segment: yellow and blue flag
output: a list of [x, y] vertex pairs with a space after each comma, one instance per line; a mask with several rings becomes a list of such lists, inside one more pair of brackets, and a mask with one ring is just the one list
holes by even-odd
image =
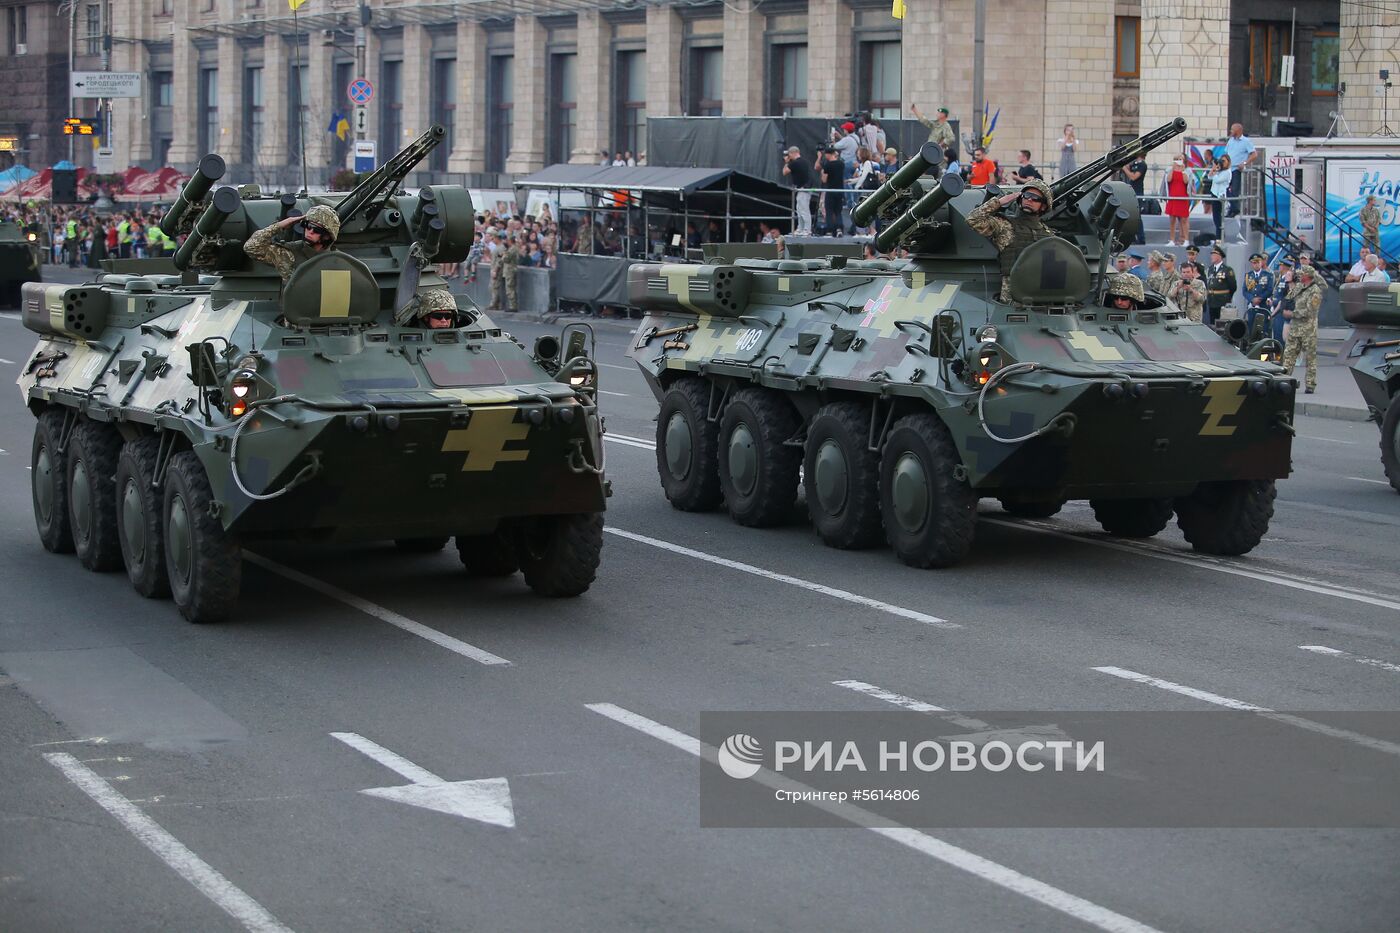
[[349, 135], [351, 127], [349, 120], [343, 113], [337, 112], [333, 112], [329, 125], [327, 127], [326, 132], [335, 134], [339, 139], [343, 141], [347, 139]]
[[891, 14], [894, 19], [902, 19], [905, 17], [906, 7], [904, 0], [893, 0], [892, 5], [892, 10]]
[[295, 12], [308, 1], [306, 0], [288, 0], [289, 7], [291, 11]]

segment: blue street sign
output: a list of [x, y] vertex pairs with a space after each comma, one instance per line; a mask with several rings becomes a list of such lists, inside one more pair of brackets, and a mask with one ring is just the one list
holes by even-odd
[[374, 88], [370, 81], [364, 78], [356, 78], [347, 86], [347, 96], [352, 103], [359, 105], [366, 105], [371, 101], [374, 95]]

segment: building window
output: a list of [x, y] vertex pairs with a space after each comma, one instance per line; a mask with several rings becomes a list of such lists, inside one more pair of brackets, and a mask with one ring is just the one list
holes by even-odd
[[577, 92], [576, 71], [577, 55], [570, 53], [551, 55], [550, 95], [552, 103], [549, 160], [555, 163], [568, 162], [573, 149], [577, 120]]
[[203, 0], [201, 10], [203, 12], [210, 12], [214, 11], [216, 0]]
[[1121, 16], [1115, 19], [1115, 78], [1138, 78], [1140, 74], [1140, 18]]
[[401, 147], [403, 105], [402, 88], [402, 61], [382, 61], [379, 93], [381, 93], [380, 161], [387, 159]]
[[87, 4], [85, 15], [85, 23], [86, 55], [99, 55], [102, 50], [102, 19], [101, 8], [99, 4]]
[[199, 74], [199, 97], [202, 113], [199, 142], [201, 153], [214, 153], [220, 145], [220, 127], [218, 111], [218, 70], [214, 68], [202, 68]]
[[300, 165], [303, 145], [303, 135], [307, 130], [311, 117], [306, 95], [309, 70], [307, 65], [298, 66], [293, 64], [290, 69], [292, 80], [288, 89], [287, 99], [288, 109], [288, 125], [287, 146], [290, 164]]
[[433, 64], [431, 109], [433, 122], [442, 125], [446, 131], [444, 143], [434, 149], [430, 158], [430, 170], [440, 172], [446, 172], [455, 137], [455, 112], [457, 105], [456, 59], [436, 59]]
[[804, 44], [782, 44], [774, 47], [772, 55], [773, 67], [773, 79], [771, 83], [777, 95], [770, 105], [769, 112], [785, 116], [807, 116], [807, 93], [808, 81], [807, 58], [808, 46]]
[[173, 0], [159, 0], [156, 9], [156, 16], [168, 16], [173, 15]]
[[1249, 70], [1247, 86], [1252, 88], [1264, 85], [1276, 84], [1281, 74], [1282, 56], [1290, 49], [1290, 24], [1286, 22], [1264, 22], [1254, 21], [1249, 24]]
[[1339, 54], [1339, 35], [1334, 29], [1315, 31], [1313, 38], [1311, 52], [1312, 79], [1311, 86], [1313, 95], [1322, 96], [1335, 96], [1338, 88]]
[[10, 7], [5, 10], [6, 26], [6, 52], [10, 55], [17, 55], [18, 31], [17, 18], [18, 8]]
[[504, 172], [507, 159], [512, 147], [513, 119], [513, 56], [493, 56], [490, 61], [488, 73], [487, 94], [488, 100], [487, 171]]
[[901, 114], [901, 44], [897, 41], [861, 42], [860, 49], [860, 91], [857, 98], [873, 116], [880, 119], [899, 118]]
[[723, 48], [693, 48], [690, 52], [689, 116], [722, 116]]
[[244, 116], [244, 157], [248, 162], [258, 163], [263, 143], [264, 109], [263, 84], [263, 68], [259, 66], [246, 68], [244, 74], [243, 102]]
[[152, 71], [151, 76], [151, 92], [153, 105], [159, 107], [169, 107], [173, 105], [173, 73], [169, 71]]
[[636, 156], [646, 149], [646, 54], [643, 50], [618, 52], [616, 63], [617, 109], [615, 150], [631, 150]]

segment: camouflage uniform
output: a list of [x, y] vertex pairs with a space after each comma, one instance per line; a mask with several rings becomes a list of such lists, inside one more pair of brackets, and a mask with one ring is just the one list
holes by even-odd
[[[1148, 258], [1148, 271], [1144, 280], [1147, 289], [1164, 293], [1161, 284], [1163, 273], [1161, 265], [1165, 255], [1160, 251], [1152, 250]], [[1156, 269], [1151, 269], [1154, 264]]]
[[[1000, 301], [1009, 302], [1009, 273], [1016, 260], [1025, 249], [1038, 240], [1054, 235], [1038, 216], [1016, 212], [1011, 218], [1003, 215], [1003, 208], [997, 198], [991, 198], [965, 216], [966, 221], [971, 228], [986, 237], [998, 249], [1001, 272]], [[1025, 188], [1033, 188], [1045, 196], [1047, 213], [1053, 204], [1050, 187], [1041, 180], [1033, 179], [1026, 183]]]
[[1206, 298], [1206, 288], [1204, 282], [1197, 278], [1189, 281], [1182, 279], [1178, 280], [1171, 296], [1177, 305], [1187, 316], [1189, 320], [1195, 323], [1200, 323], [1203, 319], [1203, 311]]
[[1290, 289], [1288, 296], [1293, 302], [1293, 315], [1291, 319], [1282, 366], [1291, 374], [1300, 353], [1304, 356], [1306, 367], [1305, 386], [1311, 393], [1317, 386], [1317, 336], [1318, 314], [1322, 299], [1322, 291], [1315, 281], [1306, 285], [1300, 282]]
[[[279, 231], [277, 225], [273, 224], [259, 230], [250, 236], [244, 245], [244, 251], [250, 258], [267, 263], [275, 268], [284, 283], [288, 280], [296, 266], [315, 255], [316, 251], [303, 241], [276, 242], [275, 238]], [[333, 242], [338, 235], [340, 224], [339, 217], [332, 208], [322, 205], [312, 206], [302, 220], [320, 226], [331, 232]]]
[[414, 320], [422, 320], [434, 311], [447, 310], [457, 314], [458, 308], [455, 299], [446, 287], [434, 287], [418, 293], [416, 302], [410, 303], [396, 314], [394, 323], [399, 326], [404, 326]]
[[1162, 269], [1156, 273], [1149, 275], [1147, 284], [1150, 289], [1154, 289], [1163, 296], [1169, 296], [1173, 295], [1177, 285], [1181, 282], [1181, 278], [1176, 270], [1169, 271]]
[[1365, 243], [1374, 252], [1379, 252], [1379, 228], [1381, 221], [1381, 210], [1373, 204], [1367, 203], [1359, 212], [1358, 219], [1362, 227]]
[[501, 291], [504, 290], [509, 310], [513, 312], [518, 311], [518, 300], [517, 287], [520, 252], [514, 240], [510, 240], [510, 246], [502, 250], [498, 250], [492, 261], [491, 278], [491, 308], [502, 309]]
[[929, 140], [939, 144], [945, 151], [954, 146], [956, 141], [951, 123], [928, 119], [920, 115], [918, 119], [929, 131]]

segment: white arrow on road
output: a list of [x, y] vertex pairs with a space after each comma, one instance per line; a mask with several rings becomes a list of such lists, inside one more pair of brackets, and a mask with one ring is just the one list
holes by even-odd
[[355, 733], [336, 732], [330, 735], [411, 781], [407, 785], [360, 790], [364, 794], [498, 826], [514, 828], [515, 820], [508, 782], [505, 778], [459, 781], [447, 781], [380, 745]]

